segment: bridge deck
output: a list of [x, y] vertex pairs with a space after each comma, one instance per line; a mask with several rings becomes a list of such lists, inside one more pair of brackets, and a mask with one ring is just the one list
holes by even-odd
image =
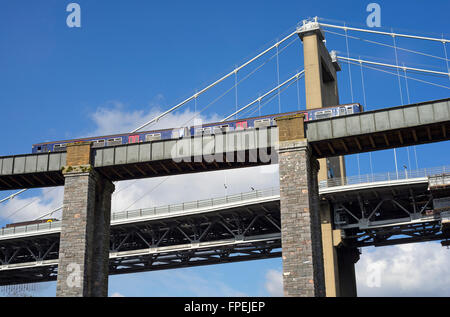
[[[273, 163], [277, 163], [278, 128], [273, 127], [266, 129], [251, 129], [207, 136], [148, 142], [93, 149], [93, 166], [97, 171], [113, 181], [201, 172], [224, 169], [247, 167]], [[343, 117], [335, 117], [306, 123], [306, 134], [316, 157], [326, 157], [386, 149], [389, 148], [442, 141], [450, 139], [450, 99], [445, 99], [355, 114]], [[65, 184], [61, 169], [66, 163], [66, 153], [32, 154], [0, 157], [0, 190], [56, 186]]]
[[[111, 214], [110, 274], [115, 274], [258, 259], [280, 256], [281, 241], [279, 189], [275, 188], [204, 200]], [[355, 217], [346, 224], [335, 223], [337, 227], [344, 230], [344, 242], [357, 247], [373, 245], [377, 246], [403, 243], [446, 239], [440, 230], [441, 214], [428, 214], [424, 211], [430, 203], [431, 196], [428, 192], [429, 176], [449, 169], [445, 168], [423, 170], [405, 175], [399, 175], [400, 179], [391, 180], [379, 179], [387, 177], [375, 176], [378, 181], [368, 183], [363, 181], [366, 177], [358, 177], [359, 184], [350, 177], [346, 180], [350, 185], [342, 185], [338, 183], [322, 184], [319, 192], [322, 198], [327, 200], [336, 208]], [[0, 285], [37, 281], [54, 280], [57, 274], [60, 222], [41, 224], [5, 229], [0, 232], [0, 249], [4, 255], [0, 260]], [[411, 199], [416, 203], [411, 206]]]

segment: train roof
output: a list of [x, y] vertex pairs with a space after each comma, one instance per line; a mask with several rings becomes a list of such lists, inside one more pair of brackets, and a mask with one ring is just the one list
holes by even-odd
[[[77, 142], [90, 140], [93, 138], [105, 139], [124, 136], [130, 136], [138, 134], [157, 132], [169, 131], [181, 128], [180, 126], [175, 128], [170, 128], [151, 130], [143, 131], [139, 131], [132, 133], [122, 133], [110, 135], [98, 136], [88, 137], [75, 139], [65, 140], [60, 140], [38, 143], [32, 145], [34, 146], [58, 143]], [[216, 122], [206, 123], [203, 125], [218, 125], [239, 122], [250, 120], [253, 120], [275, 116], [282, 116], [315, 110], [331, 108], [343, 106], [356, 105], [362, 106], [358, 103], [349, 103], [347, 104], [342, 104], [330, 106], [326, 106], [317, 108], [300, 110], [276, 114], [263, 115], [261, 116], [231, 120], [226, 121], [222, 122]]]

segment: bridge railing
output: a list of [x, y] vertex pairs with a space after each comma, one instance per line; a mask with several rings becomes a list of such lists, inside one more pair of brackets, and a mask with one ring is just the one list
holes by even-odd
[[15, 226], [7, 228], [1, 228], [0, 231], [0, 236], [3, 236], [15, 234], [26, 233], [40, 231], [45, 230], [56, 229], [61, 228], [61, 222], [59, 221], [54, 221], [52, 222], [42, 223], [26, 225], [22, 226]]
[[[111, 214], [111, 220], [116, 220], [140, 217], [156, 215], [170, 214], [203, 208], [212, 207], [254, 199], [279, 195], [279, 188], [269, 188], [271, 189], [255, 190], [250, 192], [237, 194], [228, 196], [194, 201], [182, 203], [143, 209], [115, 212]], [[27, 233], [61, 228], [61, 221], [54, 221], [54, 222], [26, 225], [0, 229], [0, 237], [3, 236], [23, 233]]]
[[[279, 188], [270, 188], [261, 190], [254, 190], [250, 192], [243, 193], [214, 198], [156, 207], [135, 210], [116, 212], [111, 214], [111, 220], [116, 220], [156, 215], [169, 214], [203, 208], [207, 208], [259, 198], [274, 196], [281, 194]], [[450, 166], [441, 166], [443, 167], [427, 168], [410, 171], [406, 170], [395, 172], [351, 176], [343, 179], [336, 178], [325, 181], [319, 183], [319, 188], [327, 188], [346, 185], [352, 185], [368, 183], [392, 181], [393, 182], [399, 180], [427, 177], [444, 174], [450, 172]], [[0, 237], [7, 235], [40, 231], [45, 230], [61, 228], [61, 221], [53, 221], [55, 222], [34, 224], [0, 229]]]
[[414, 170], [410, 170], [404, 169], [397, 172], [378, 173], [372, 174], [358, 175], [346, 177], [344, 179], [340, 178], [334, 178], [324, 181], [319, 182], [319, 188], [327, 188], [339, 186], [353, 185], [369, 183], [380, 182], [393, 182], [398, 180], [402, 180], [418, 178], [428, 177], [442, 174], [450, 172], [450, 166], [441, 166], [443, 167], [426, 168]]
[[111, 213], [111, 220], [116, 220], [132, 218], [155, 215], [170, 214], [203, 208], [207, 208], [254, 199], [279, 195], [280, 193], [279, 188], [269, 188], [271, 189], [256, 190], [250, 191], [252, 192], [243, 193], [221, 197], [194, 201], [157, 207]]

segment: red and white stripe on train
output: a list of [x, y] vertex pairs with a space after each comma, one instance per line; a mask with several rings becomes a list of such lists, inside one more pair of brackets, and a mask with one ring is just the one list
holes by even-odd
[[334, 117], [363, 112], [363, 107], [357, 103], [349, 104], [326, 107], [308, 110], [303, 110], [279, 114], [268, 115], [244, 119], [234, 120], [223, 122], [209, 123], [198, 127], [194, 126], [175, 129], [164, 129], [123, 134], [93, 137], [75, 139], [71, 140], [57, 141], [34, 144], [32, 147], [32, 153], [42, 153], [64, 151], [68, 143], [83, 141], [93, 141], [93, 147], [102, 147], [161, 140], [174, 139], [185, 137], [208, 134], [221, 133], [238, 130], [250, 129], [276, 126], [275, 118], [291, 114], [305, 113], [305, 121], [319, 120]]

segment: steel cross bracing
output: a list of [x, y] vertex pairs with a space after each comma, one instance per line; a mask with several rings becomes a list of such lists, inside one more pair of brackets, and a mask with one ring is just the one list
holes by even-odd
[[442, 210], [436, 209], [434, 198], [442, 195], [450, 196], [448, 188], [439, 192], [429, 190], [430, 182], [427, 177], [424, 181], [415, 182], [414, 180], [399, 182], [397, 186], [393, 185], [375, 188], [361, 188], [338, 195], [328, 194], [323, 197], [331, 203], [334, 213], [335, 228], [343, 230], [344, 234], [344, 244], [360, 247], [369, 246], [382, 246], [407, 243], [449, 239], [441, 233], [441, 219], [450, 217], [450, 205]]
[[[116, 213], [112, 215], [110, 255], [110, 274], [115, 274], [241, 261], [281, 256], [280, 206], [278, 189], [268, 189], [224, 197], [167, 206]], [[436, 209], [435, 198], [450, 197], [448, 167], [407, 172], [398, 179], [392, 180], [390, 175], [373, 175], [345, 179], [344, 184], [331, 181], [327, 184], [321, 184], [320, 195], [322, 201], [330, 204], [334, 213], [335, 228], [342, 230], [343, 244], [357, 247], [390, 245], [394, 244], [449, 239], [442, 231], [442, 218], [450, 219], [450, 205], [440, 210]], [[36, 230], [36, 225], [19, 228], [2, 230], [0, 236], [0, 284], [7, 284], [54, 280], [57, 274], [60, 222], [41, 225], [41, 229]]]
[[[211, 264], [277, 257], [281, 256], [281, 238], [279, 201], [271, 201], [216, 211], [177, 216], [155, 217], [151, 220], [111, 226], [110, 259], [109, 274], [116, 274]], [[5, 240], [0, 243], [0, 285], [55, 280], [57, 276], [57, 270], [59, 243], [59, 233], [52, 233], [42, 236], [32, 236], [22, 239]]]

